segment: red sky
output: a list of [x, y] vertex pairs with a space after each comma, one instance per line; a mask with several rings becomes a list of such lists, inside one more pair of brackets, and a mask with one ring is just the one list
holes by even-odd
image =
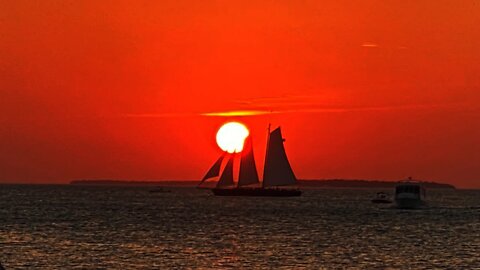
[[[222, 123], [231, 120], [240, 120], [252, 129], [255, 151], [260, 161], [263, 157], [267, 122], [282, 126], [288, 155], [298, 178], [401, 179], [407, 177], [451, 183], [464, 188], [480, 188], [480, 1], [199, 1], [88, 1], [0, 1], [0, 182], [23, 182], [62, 183], [81, 178], [107, 178], [141, 180], [156, 179], [200, 179], [219, 154], [214, 135]], [[241, 111], [273, 111], [273, 114], [242, 117], [205, 116], [206, 113]]]

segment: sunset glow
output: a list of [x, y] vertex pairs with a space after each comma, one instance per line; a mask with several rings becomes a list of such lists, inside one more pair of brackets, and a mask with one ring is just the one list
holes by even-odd
[[249, 130], [243, 124], [236, 122], [230, 122], [223, 125], [218, 131], [216, 136], [216, 140], [219, 147], [224, 151], [231, 153], [237, 152], [237, 153], [242, 151], [245, 140], [249, 134]]
[[[242, 121], [254, 137], [255, 149], [265, 149], [267, 124], [281, 127], [287, 137], [289, 156], [300, 179], [318, 179], [331, 178], [399, 180], [411, 175], [418, 179], [444, 182], [467, 188], [480, 188], [480, 120], [480, 4], [476, 1], [377, 1], [209, 1], [186, 0], [170, 1], [32, 1], [0, 1], [0, 182], [17, 183], [68, 183], [71, 179], [97, 178], [142, 180], [149, 179], [197, 179], [218, 153], [215, 136], [219, 126], [228, 121]], [[255, 153], [262, 159], [264, 152], [259, 150]]]
[[480, 269], [480, 49], [480, 0], [344, 0], [93, 0], [0, 0], [0, 243], [0, 270], [11, 269], [296, 269]]

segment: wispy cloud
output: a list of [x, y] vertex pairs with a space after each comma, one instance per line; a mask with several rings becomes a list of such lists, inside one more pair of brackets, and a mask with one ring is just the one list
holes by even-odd
[[365, 42], [360, 46], [370, 48], [374, 48], [379, 47], [379, 45], [375, 43], [371, 42]]
[[272, 113], [271, 111], [253, 110], [241, 110], [239, 111], [229, 111], [217, 112], [213, 112], [201, 113], [201, 115], [206, 116], [221, 116], [225, 117], [232, 116], [249, 116], [262, 115]]
[[215, 110], [203, 112], [170, 112], [148, 113], [134, 113], [124, 114], [123, 117], [134, 118], [155, 118], [188, 117], [200, 116], [211, 117], [239, 117], [260, 116], [270, 114], [303, 113], [340, 113], [357, 112], [380, 111], [405, 110], [451, 109], [460, 108], [467, 108], [469, 104], [459, 103], [425, 103], [413, 104], [409, 103], [403, 104], [384, 104], [376, 106], [372, 106], [367, 104], [339, 104], [335, 101], [337, 98], [326, 97], [318, 94], [304, 95], [288, 95], [264, 97], [259, 97], [248, 99], [237, 100], [233, 106], [238, 108], [231, 110]]
[[237, 116], [249, 116], [262, 115], [266, 114], [273, 113], [272, 111], [260, 110], [232, 110], [230, 111], [222, 111], [200, 112], [201, 113], [196, 112], [174, 113], [142, 113], [134, 114], [136, 113], [123, 114], [122, 117], [133, 118], [159, 118], [180, 117], [184, 117], [199, 116], [197, 115], [204, 116], [218, 116], [222, 117]]
[[299, 113], [340, 113], [357, 112], [380, 111], [406, 110], [417, 109], [444, 109], [462, 107], [462, 104], [410, 104], [408, 105], [377, 106], [353, 107], [317, 107], [301, 108], [283, 109], [267, 111], [224, 111], [204, 113], [200, 114], [203, 116], [229, 117], [236, 116], [255, 116], [269, 114], [276, 114]]
[[125, 114], [121, 115], [124, 117], [131, 118], [159, 118], [178, 117], [186, 117], [190, 116], [199, 115], [195, 113], [136, 113], [138, 114], [132, 113], [127, 113], [129, 114]]
[[307, 94], [303, 95], [290, 95], [274, 96], [260, 97], [248, 99], [244, 99], [235, 101], [239, 106], [248, 106], [251, 110], [252, 107], [266, 111], [270, 112], [272, 108], [276, 108], [286, 106], [302, 106], [312, 104], [320, 104], [326, 98], [322, 95], [314, 94]]
[[297, 109], [287, 110], [279, 112], [280, 111], [274, 112], [277, 113], [335, 113], [371, 111], [387, 111], [400, 110], [423, 109], [443, 109], [463, 107], [463, 103], [450, 103], [446, 104], [407, 104], [401, 105], [379, 106], [369, 106], [347, 107], [314, 107], [303, 109]]
[[410, 110], [419, 109], [423, 110], [430, 109], [442, 109], [465, 108], [466, 104], [462, 103], [423, 103], [414, 104], [410, 103], [402, 104], [383, 104], [378, 106], [355, 104], [335, 104], [334, 100], [318, 94], [311, 95], [287, 95], [275, 97], [264, 97], [241, 100], [236, 101], [241, 106], [251, 108], [248, 110], [222, 111], [203, 113], [201, 114], [205, 116], [252, 116], [270, 114], [301, 113], [337, 113], [356, 112], [379, 111], [406, 110]]

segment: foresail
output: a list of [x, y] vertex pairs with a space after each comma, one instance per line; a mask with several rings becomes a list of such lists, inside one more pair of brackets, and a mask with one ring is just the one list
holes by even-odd
[[294, 174], [290, 164], [287, 158], [285, 150], [283, 143], [284, 139], [282, 137], [280, 127], [270, 133], [267, 149], [265, 161], [264, 172], [263, 176], [264, 178], [263, 183], [263, 187], [294, 185], [296, 184], [296, 178]]
[[239, 176], [238, 186], [244, 186], [259, 183], [259, 180], [255, 162], [254, 157], [252, 143], [250, 136], [245, 140], [244, 147], [242, 151]]
[[221, 156], [217, 159], [217, 160], [212, 166], [203, 178], [199, 184], [199, 185], [206, 181], [208, 179], [213, 178], [211, 177], [216, 177], [219, 175], [222, 162], [225, 156], [225, 154]]
[[227, 164], [224, 169], [216, 186], [218, 188], [226, 187], [235, 185], [234, 184], [233, 175], [233, 170], [234, 154], [232, 154], [231, 156], [230, 154]]

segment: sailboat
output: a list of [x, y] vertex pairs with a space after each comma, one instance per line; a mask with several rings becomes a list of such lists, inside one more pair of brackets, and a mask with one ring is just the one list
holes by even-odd
[[263, 177], [263, 181], [260, 183], [254, 157], [252, 142], [250, 135], [245, 141], [244, 149], [241, 153], [239, 176], [237, 184], [234, 181], [234, 161], [238, 154], [234, 153], [230, 154], [226, 153], [221, 156], [212, 166], [201, 181], [199, 186], [210, 178], [217, 177], [220, 173], [222, 164], [225, 159], [228, 159], [215, 188], [212, 189], [213, 194], [217, 196], [276, 196], [280, 197], [295, 196], [300, 196], [302, 192], [295, 188], [283, 188], [287, 186], [295, 187], [297, 180], [288, 160], [283, 143], [284, 140], [281, 134], [280, 126], [274, 130], [270, 132], [270, 127], [268, 137]]

